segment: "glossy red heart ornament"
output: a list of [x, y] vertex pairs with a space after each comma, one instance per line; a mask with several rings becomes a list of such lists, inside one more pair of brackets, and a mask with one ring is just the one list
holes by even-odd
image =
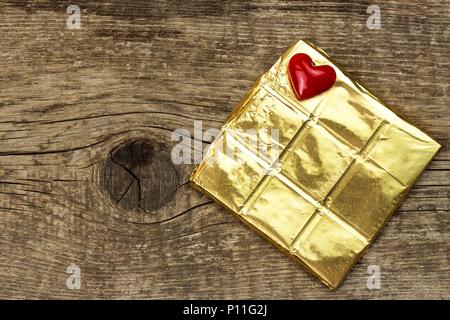
[[333, 86], [336, 80], [336, 73], [333, 67], [326, 65], [320, 66], [316, 66], [310, 57], [306, 54], [301, 53], [293, 56], [289, 63], [289, 76], [291, 84], [299, 100], [305, 100], [315, 96], [327, 90]]

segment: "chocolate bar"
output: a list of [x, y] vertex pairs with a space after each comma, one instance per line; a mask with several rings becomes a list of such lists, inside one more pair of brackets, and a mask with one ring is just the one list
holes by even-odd
[[337, 288], [398, 207], [417, 178], [441, 147], [437, 142], [396, 115], [368, 90], [337, 67], [326, 53], [309, 42], [300, 41], [285, 53], [268, 72], [261, 77], [231, 114], [218, 137], [209, 148], [202, 162], [192, 174], [191, 183], [195, 188], [207, 194], [234, 214], [245, 223], [301, 264], [331, 288]]

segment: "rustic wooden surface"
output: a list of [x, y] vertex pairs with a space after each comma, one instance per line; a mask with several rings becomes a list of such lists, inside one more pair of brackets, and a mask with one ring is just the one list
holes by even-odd
[[[79, 0], [69, 3], [80, 5], [82, 12], [80, 31], [66, 28], [68, 2], [52, 0], [14, 1], [0, 3], [0, 281], [0, 298], [281, 298], [294, 299], [317, 298], [450, 298], [449, 240], [450, 236], [450, 112], [449, 99], [450, 65], [449, 0], [378, 1], [382, 11], [382, 29], [370, 31], [366, 26], [368, 1], [172, 1], [168, 0], [102, 1]], [[310, 39], [330, 53], [340, 64], [401, 114], [438, 140], [443, 148], [374, 245], [359, 263], [338, 292], [329, 290], [206, 197], [190, 188], [187, 182], [194, 165], [173, 165], [170, 160], [171, 132], [179, 127], [192, 130], [194, 119], [203, 120], [204, 129], [220, 127], [226, 117], [258, 76], [271, 66], [284, 50], [301, 38]], [[66, 267], [77, 264], [81, 271], [81, 290], [66, 288]], [[367, 290], [368, 265], [379, 265], [382, 269], [380, 290]], [[120, 151], [119, 145], [136, 140], [147, 160], [131, 160], [133, 144]]]

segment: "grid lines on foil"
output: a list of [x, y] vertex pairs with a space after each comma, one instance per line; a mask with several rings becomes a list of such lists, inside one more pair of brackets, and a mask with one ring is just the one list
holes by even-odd
[[[333, 288], [337, 288], [352, 267], [373, 241], [404, 198], [417, 177], [439, 148], [439, 144], [397, 116], [371, 93], [334, 64], [326, 53], [308, 42], [300, 41], [281, 56], [269, 71], [260, 77], [228, 118], [221, 130], [221, 134], [211, 146], [206, 157], [191, 177], [194, 187], [208, 194], [260, 234], [320, 278], [322, 282]], [[335, 85], [325, 93], [304, 101], [297, 99], [288, 78], [287, 62], [297, 51], [309, 54], [317, 65], [330, 64], [337, 69], [338, 76]], [[260, 147], [254, 141], [281, 146], [278, 162], [260, 152]], [[220, 152], [223, 143], [242, 154], [237, 154], [243, 162]], [[282, 128], [278, 139], [268, 135], [272, 128]], [[247, 130], [258, 132], [255, 139]], [[208, 160], [220, 160], [215, 164]]]
[[[340, 142], [344, 142], [355, 152], [352, 155], [352, 160], [343, 173], [336, 182], [326, 196], [321, 199], [314, 195], [306, 188], [293, 181], [282, 172], [275, 170], [273, 174], [263, 175], [259, 182], [242, 206], [240, 213], [245, 217], [246, 211], [258, 200], [258, 191], [264, 189], [271, 177], [275, 177], [294, 191], [300, 196], [316, 207], [316, 211], [298, 233], [292, 242], [290, 247], [293, 245], [316, 215], [327, 215], [349, 231], [366, 244], [368, 244], [371, 237], [358, 227], [340, 214], [332, 211], [330, 203], [330, 197], [336, 190], [345, 185], [347, 181], [352, 175], [352, 171], [357, 161], [364, 162], [367, 158], [368, 152], [373, 146], [378, 135], [387, 122], [383, 120], [378, 126], [360, 150], [358, 150], [350, 143], [320, 122], [320, 112], [324, 110], [327, 106], [319, 103], [313, 112], [307, 112], [306, 109], [294, 105], [287, 100], [280, 99], [280, 95], [266, 84], [263, 82], [259, 90], [264, 90], [286, 107], [293, 108], [300, 111], [306, 116], [306, 120], [302, 123], [297, 131], [289, 143], [281, 152], [278, 160], [283, 161], [287, 154], [286, 150], [288, 150], [290, 146], [298, 144], [307, 129], [315, 125], [321, 126]], [[255, 150], [251, 150], [245, 146], [239, 137], [233, 136], [240, 148], [269, 171], [273, 169], [273, 165], [255, 154]], [[385, 172], [392, 176], [387, 170], [371, 159], [373, 163]], [[394, 177], [397, 182], [398, 179]]]

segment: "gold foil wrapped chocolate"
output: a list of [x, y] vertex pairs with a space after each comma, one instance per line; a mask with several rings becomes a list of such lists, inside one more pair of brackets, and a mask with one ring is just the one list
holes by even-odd
[[[324, 52], [308, 42], [300, 41], [285, 53], [267, 73], [262, 76], [232, 113], [191, 178], [192, 185], [227, 208], [244, 222], [304, 266], [331, 288], [337, 288], [357, 261], [372, 242], [404, 198], [416, 179], [439, 149], [440, 145], [420, 130], [401, 119], [359, 83], [339, 69]], [[316, 65], [331, 65], [338, 75], [334, 86], [319, 95], [303, 101], [298, 100], [291, 86], [288, 73], [288, 64], [291, 57], [299, 52], [310, 56]]]

